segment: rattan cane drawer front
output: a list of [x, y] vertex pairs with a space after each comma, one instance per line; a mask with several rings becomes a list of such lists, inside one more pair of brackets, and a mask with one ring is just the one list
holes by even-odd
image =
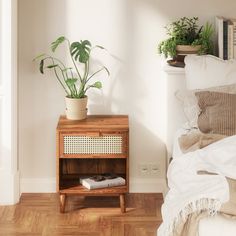
[[101, 134], [98, 136], [89, 136], [85, 134], [62, 134], [61, 136], [62, 148], [61, 157], [73, 157], [77, 158], [90, 157], [125, 157], [127, 153], [125, 142], [126, 144], [126, 135], [121, 133], [122, 134], [117, 134], [113, 135], [109, 134]]
[[107, 136], [97, 137], [77, 136], [64, 136], [64, 141], [63, 139], [64, 147], [64, 153], [67, 154], [121, 154], [122, 152], [122, 136]]

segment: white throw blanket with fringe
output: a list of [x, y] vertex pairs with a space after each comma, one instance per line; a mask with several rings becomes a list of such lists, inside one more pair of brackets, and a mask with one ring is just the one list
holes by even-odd
[[[173, 231], [178, 224], [178, 222], [185, 220], [189, 213], [203, 210], [207, 210], [210, 215], [214, 215], [220, 209], [221, 205], [229, 200], [229, 188], [226, 177], [236, 179], [236, 136], [232, 136], [216, 142], [202, 149], [185, 154], [181, 157], [174, 159], [170, 164], [167, 175], [168, 179], [168, 185], [170, 189], [166, 196], [162, 209], [162, 214], [163, 222], [159, 228], [157, 235], [160, 236], [171, 236]], [[205, 171], [218, 174], [216, 175], [210, 175], [206, 174], [200, 175], [197, 171]]]

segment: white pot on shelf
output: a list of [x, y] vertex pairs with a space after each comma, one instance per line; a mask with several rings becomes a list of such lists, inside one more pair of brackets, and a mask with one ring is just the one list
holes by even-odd
[[66, 109], [66, 115], [67, 119], [74, 120], [81, 120], [86, 119], [87, 115], [87, 100], [88, 100], [87, 96], [83, 98], [71, 98], [65, 97]]

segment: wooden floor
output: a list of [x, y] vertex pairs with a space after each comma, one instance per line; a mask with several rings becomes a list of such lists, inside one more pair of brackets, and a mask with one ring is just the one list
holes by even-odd
[[161, 222], [161, 218], [160, 207], [163, 201], [161, 194], [129, 194], [126, 199], [127, 201], [127, 212], [123, 214], [120, 211], [118, 197], [87, 197], [69, 196], [66, 207], [66, 213], [63, 214], [59, 213], [59, 199], [57, 194], [23, 194], [19, 204], [12, 206], [0, 206], [0, 236], [26, 235], [31, 236], [37, 235], [50, 236], [72, 235], [85, 236], [156, 236], [156, 231]]

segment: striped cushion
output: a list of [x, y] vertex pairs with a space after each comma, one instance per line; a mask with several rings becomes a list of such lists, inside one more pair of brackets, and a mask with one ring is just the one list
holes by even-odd
[[201, 111], [198, 118], [198, 126], [200, 130], [204, 133], [210, 133], [228, 135], [232, 135], [236, 134], [236, 94], [232, 94], [216, 92], [204, 91], [202, 92], [196, 92], [195, 94], [198, 100], [198, 104]]
[[232, 85], [221, 86], [217, 87], [212, 87], [207, 89], [201, 90], [180, 90], [175, 93], [176, 97], [182, 104], [183, 110], [187, 120], [190, 128], [197, 128], [198, 126], [197, 124], [198, 116], [200, 112], [197, 99], [195, 95], [196, 92], [207, 91], [221, 92], [223, 93], [236, 94], [236, 84], [232, 84]]

